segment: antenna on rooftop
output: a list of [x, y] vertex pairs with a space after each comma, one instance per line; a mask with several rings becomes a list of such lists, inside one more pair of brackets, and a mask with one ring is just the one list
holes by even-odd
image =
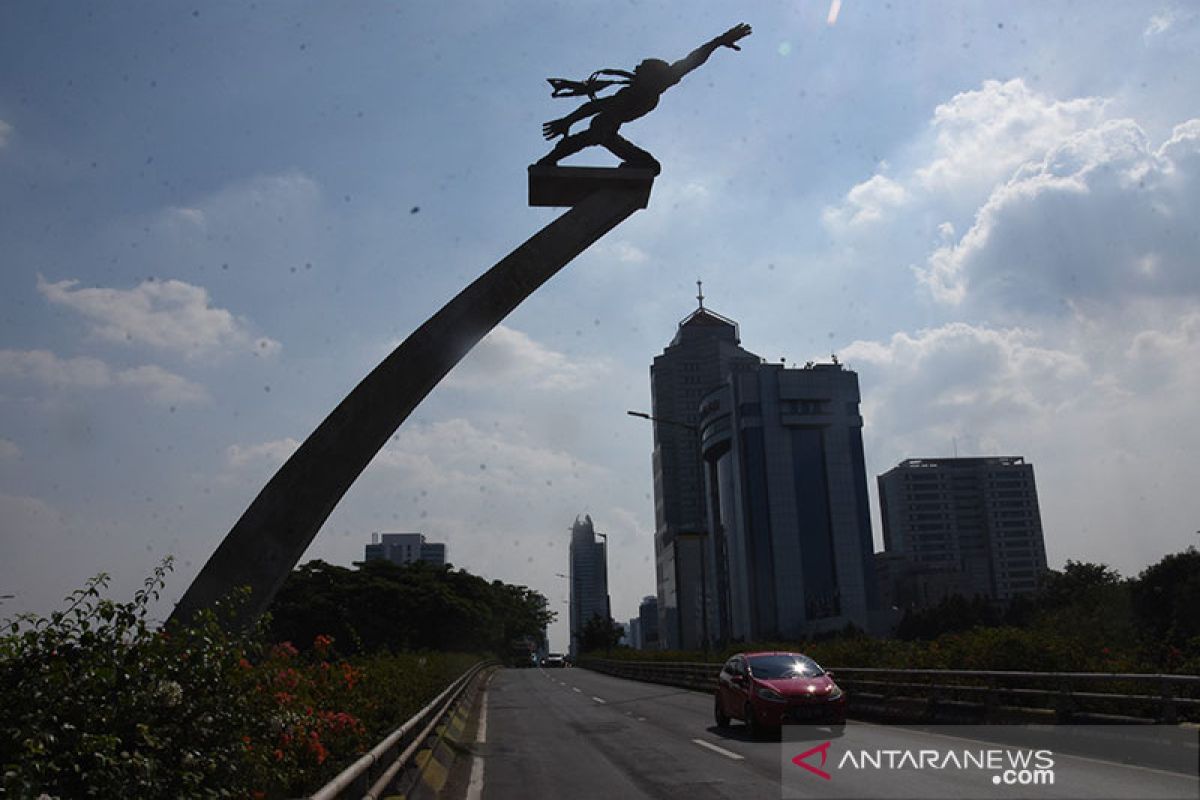
[[699, 305], [699, 310], [704, 310], [703, 301], [704, 297], [702, 291], [702, 280], [698, 279], [696, 282], [698, 287], [698, 293], [697, 298]]

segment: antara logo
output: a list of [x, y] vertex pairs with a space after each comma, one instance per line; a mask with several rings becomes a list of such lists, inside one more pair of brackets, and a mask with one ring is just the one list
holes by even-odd
[[827, 772], [806, 762], [805, 759], [818, 753], [820, 754], [820, 766], [824, 767], [826, 763], [829, 749], [831, 745], [831, 741], [827, 741], [793, 757], [791, 762], [826, 780], [831, 780], [831, 775]]

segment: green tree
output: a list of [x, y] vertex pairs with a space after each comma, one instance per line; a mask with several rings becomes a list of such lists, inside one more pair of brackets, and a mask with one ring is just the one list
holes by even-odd
[[305, 644], [321, 633], [334, 636], [343, 652], [358, 653], [427, 649], [448, 652], [478, 652], [507, 653], [512, 640], [528, 637], [540, 642], [544, 629], [555, 617], [543, 595], [526, 587], [486, 580], [462, 570], [416, 562], [402, 567], [386, 561], [369, 561], [352, 570], [316, 561], [303, 565], [290, 575], [271, 606], [270, 634], [276, 639]]
[[623, 629], [609, 617], [594, 614], [585, 624], [580, 633], [579, 644], [580, 652], [585, 653], [603, 650], [607, 651], [617, 646], [624, 633]]
[[1165, 668], [1177, 668], [1182, 660], [1200, 658], [1200, 552], [1193, 546], [1184, 551], [1169, 555], [1147, 568], [1131, 583], [1132, 607], [1139, 628], [1156, 661]]

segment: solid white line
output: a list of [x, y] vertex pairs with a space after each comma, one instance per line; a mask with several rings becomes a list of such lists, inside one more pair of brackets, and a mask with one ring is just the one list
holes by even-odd
[[744, 757], [736, 753], [701, 739], [692, 739], [693, 742], [703, 747], [733, 760], [744, 760]]
[[487, 721], [487, 689], [485, 688], [482, 695], [477, 729], [476, 740], [477, 743], [486, 743]]
[[[482, 796], [484, 776], [484, 760], [476, 754], [472, 759], [470, 776], [466, 794], [466, 800], [481, 800]], [[482, 696], [476, 738], [477, 743], [486, 743], [487, 717], [487, 691], [485, 687]]]
[[598, 697], [593, 696], [591, 699], [596, 702], [600, 704], [604, 704], [607, 702], [603, 699]]

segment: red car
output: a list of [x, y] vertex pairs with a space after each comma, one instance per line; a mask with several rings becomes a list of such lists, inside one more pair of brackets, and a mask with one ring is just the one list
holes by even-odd
[[715, 697], [715, 722], [720, 727], [727, 727], [732, 719], [743, 720], [752, 736], [791, 723], [838, 726], [845, 725], [846, 697], [827, 672], [811, 659], [803, 654], [782, 652], [737, 653], [727, 661], [721, 671]]

